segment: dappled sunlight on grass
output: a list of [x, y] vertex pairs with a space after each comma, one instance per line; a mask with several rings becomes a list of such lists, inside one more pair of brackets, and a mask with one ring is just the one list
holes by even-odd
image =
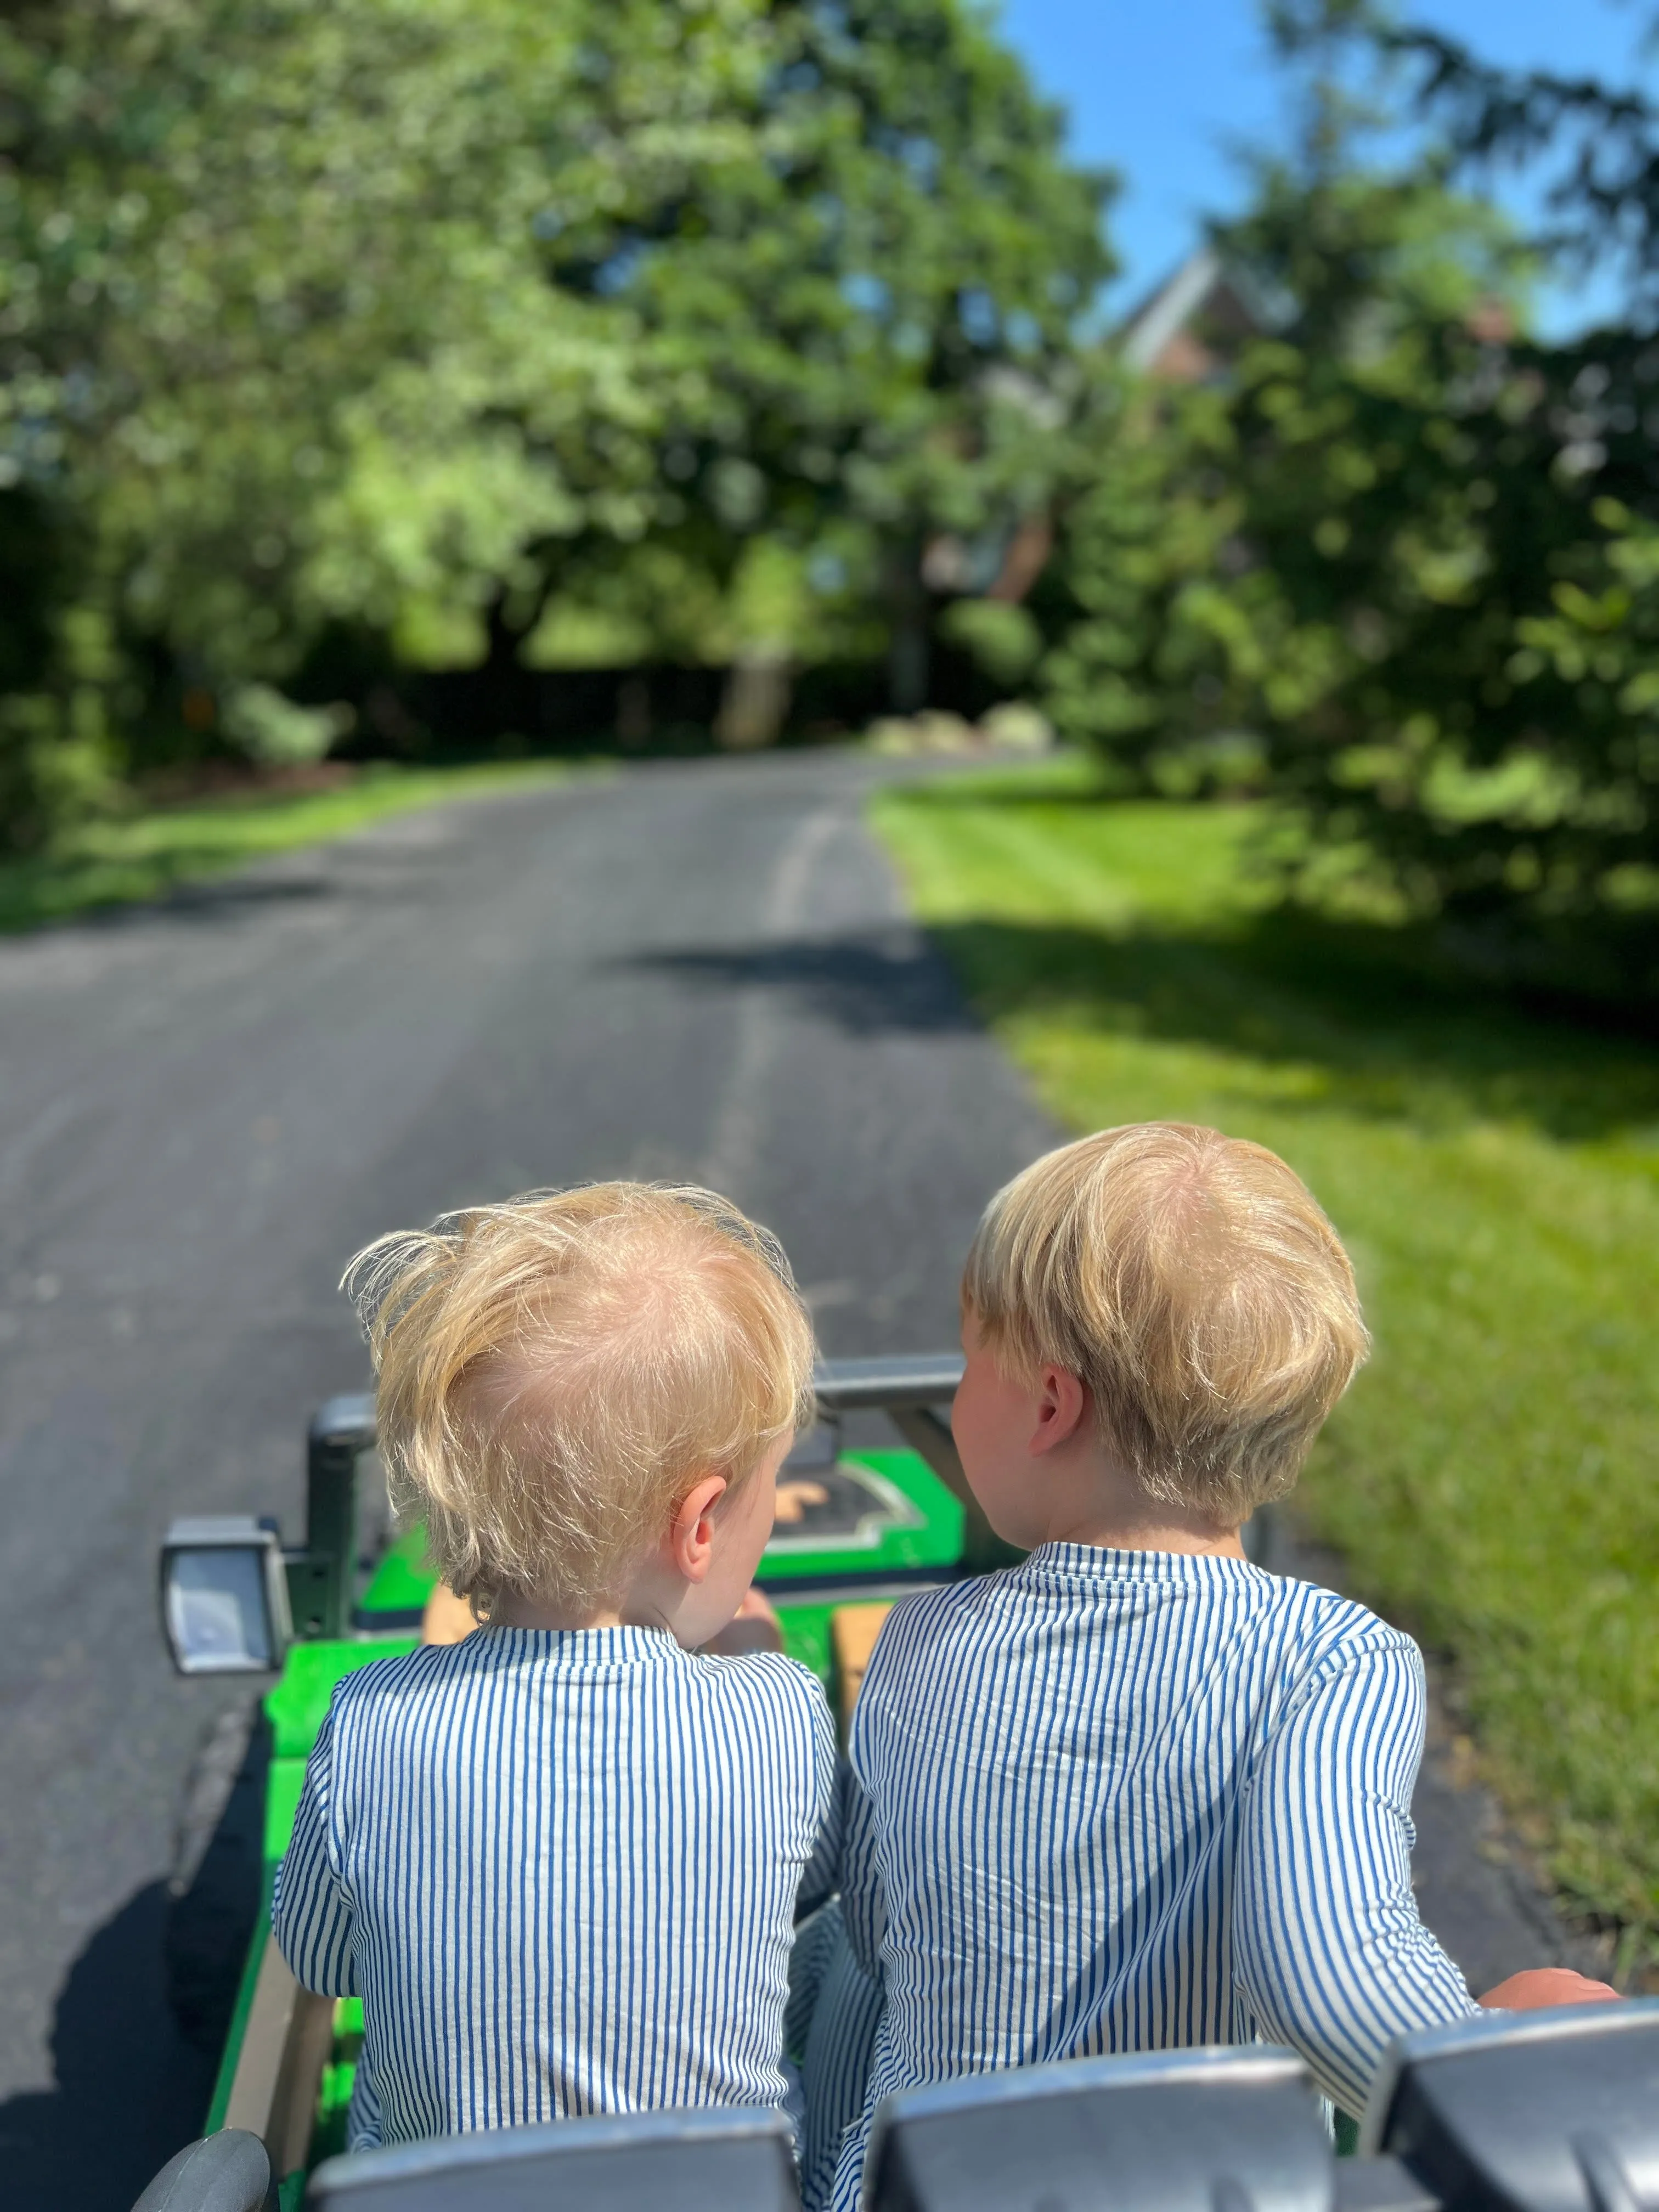
[[1629, 1929], [1635, 1948], [1659, 1946], [1659, 1494], [1650, 1472], [1659, 1405], [1651, 1328], [1659, 1225], [1659, 1055], [1641, 1038], [1540, 1014], [1455, 976], [1419, 934], [1279, 910], [1250, 858], [1256, 825], [1249, 810], [1097, 802], [1079, 769], [1060, 765], [1024, 775], [879, 797], [875, 814], [915, 897], [974, 998], [1059, 1116], [1076, 1128], [1165, 1116], [1210, 1122], [1273, 1146], [1308, 1177], [1352, 1249], [1376, 1339], [1376, 1355], [1320, 1447], [1302, 1492], [1308, 1518], [1348, 1555], [1353, 1584], [1449, 1656], [1494, 1769], [1570, 1896]]

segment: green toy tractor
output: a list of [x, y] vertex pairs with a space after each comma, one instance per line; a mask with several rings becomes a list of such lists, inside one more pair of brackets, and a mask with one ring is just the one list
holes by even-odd
[[[181, 2150], [148, 2186], [134, 2212], [462, 2212], [578, 2203], [629, 2212], [672, 2203], [682, 2212], [800, 2212], [786, 2121], [750, 2108], [594, 2117], [337, 2157], [362, 2033], [361, 2008], [301, 1990], [270, 1935], [269, 1903], [317, 1730], [343, 1674], [414, 1645], [434, 1584], [417, 1531], [390, 1538], [361, 1466], [375, 1445], [373, 1401], [352, 1396], [325, 1404], [309, 1432], [307, 1543], [288, 1550], [273, 1525], [246, 1518], [175, 1522], [161, 1553], [163, 1624], [181, 1673], [276, 1675], [219, 1823], [254, 1845], [240, 1913], [205, 1915], [206, 1932], [240, 1969], [203, 2138]], [[1334, 2159], [1309, 2073], [1287, 2049], [1176, 2050], [1083, 2059], [924, 2087], [884, 2104], [871, 2148], [871, 2212], [1015, 2212], [1030, 2204], [1183, 2212], [1199, 2205], [1285, 2212], [1659, 2212], [1659, 2000], [1477, 2019], [1395, 2045], [1367, 2113], [1362, 2157]], [[827, 1363], [817, 1372], [819, 1423], [784, 1468], [775, 1530], [757, 1577], [778, 1611], [787, 1649], [817, 1674], [846, 1722], [879, 1620], [904, 1592], [1009, 1559], [969, 1500], [941, 1409], [960, 1380], [961, 1361], [951, 1356]], [[842, 1449], [841, 1417], [865, 1409], [884, 1413], [901, 1439], [896, 1449]]]

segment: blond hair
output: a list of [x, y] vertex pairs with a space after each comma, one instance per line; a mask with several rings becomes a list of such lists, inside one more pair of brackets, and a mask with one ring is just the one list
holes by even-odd
[[343, 1279], [362, 1317], [376, 1370], [379, 1443], [399, 1522], [423, 1521], [432, 1558], [452, 1588], [484, 1613], [508, 1590], [591, 1608], [615, 1599], [689, 1487], [709, 1472], [741, 1485], [776, 1442], [811, 1418], [813, 1346], [811, 1326], [781, 1245], [721, 1198], [704, 1189], [617, 1182], [527, 1196], [444, 1216], [429, 1229], [385, 1237], [356, 1256]]
[[1328, 1218], [1294, 1171], [1267, 1148], [1194, 1125], [1149, 1122], [1103, 1131], [1047, 1154], [996, 1194], [981, 1220], [965, 1267], [962, 1296], [1000, 1368], [1024, 1380], [1049, 1361], [1074, 1374], [1089, 1389], [1102, 1442], [1122, 1459], [1151, 1498], [1233, 1526], [1292, 1486], [1318, 1431], [1369, 1349], [1349, 1260]]

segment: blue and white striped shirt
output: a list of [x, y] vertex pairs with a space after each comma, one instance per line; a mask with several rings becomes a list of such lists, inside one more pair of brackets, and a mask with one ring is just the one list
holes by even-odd
[[1079, 2056], [1268, 2039], [1304, 2054], [1326, 2095], [1358, 2113], [1388, 2039], [1403, 2030], [1462, 2018], [1474, 2009], [1462, 1976], [1419, 1919], [1411, 1888], [1409, 1808], [1425, 1733], [1425, 1682], [1417, 1646], [1353, 1602], [1232, 1559], [1051, 1543], [1012, 1570], [924, 1594], [895, 1608], [875, 1648], [854, 1720], [842, 1904], [854, 1951], [885, 1986], [862, 2124], [848, 2130], [834, 2192], [840, 2212], [856, 2205], [870, 2112], [885, 2093], [974, 2072]]
[[349, 2130], [354, 2142], [395, 2142], [572, 2115], [690, 2106], [784, 2103], [783, 2019], [797, 1893], [835, 1796], [836, 1736], [823, 1692], [809, 1672], [775, 1653], [719, 1659], [685, 1653], [665, 1633], [628, 1627], [594, 1631], [492, 1630], [368, 1667], [341, 1681], [316, 1744], [272, 1910], [278, 1945], [306, 1987], [363, 1999], [364, 2040]]

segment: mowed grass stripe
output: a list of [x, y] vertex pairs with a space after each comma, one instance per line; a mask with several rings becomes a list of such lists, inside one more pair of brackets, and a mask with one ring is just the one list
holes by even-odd
[[1250, 856], [1256, 823], [1248, 809], [1098, 802], [1082, 769], [1060, 765], [878, 796], [873, 820], [973, 999], [1060, 1120], [1079, 1129], [1155, 1116], [1206, 1121], [1273, 1146], [1307, 1178], [1350, 1242], [1376, 1340], [1375, 1356], [1322, 1441], [1299, 1494], [1311, 1528], [1346, 1555], [1352, 1585], [1447, 1659], [1492, 1771], [1571, 1904], [1620, 1929], [1625, 1972], [1659, 1960], [1659, 1360], [1654, 1293], [1659, 1243], [1659, 1057], [1644, 1043], [1527, 1012], [1440, 970], [1410, 933], [1273, 912]]

